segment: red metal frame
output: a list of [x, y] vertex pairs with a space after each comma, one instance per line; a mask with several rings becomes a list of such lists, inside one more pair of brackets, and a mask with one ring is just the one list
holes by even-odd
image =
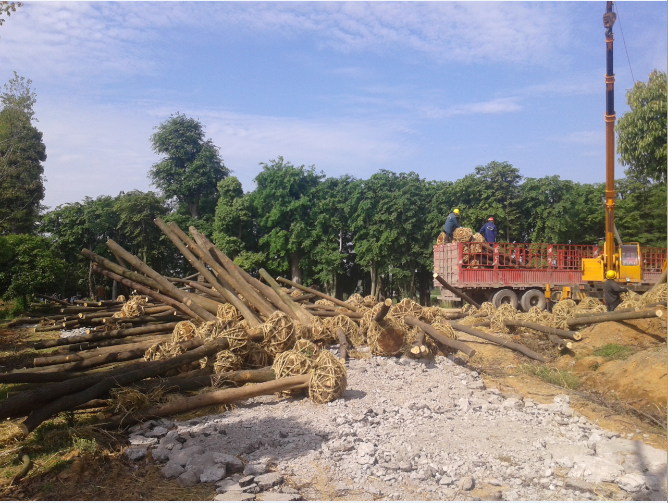
[[[451, 243], [434, 246], [434, 270], [453, 286], [466, 289], [477, 288], [544, 288], [546, 284], [555, 285], [576, 285], [582, 283], [582, 258], [596, 258], [603, 250], [599, 246], [534, 243]], [[666, 258], [666, 249], [650, 247], [641, 247], [643, 265], [643, 281], [652, 282], [660, 275], [663, 262]], [[440, 286], [436, 281], [433, 286]]]

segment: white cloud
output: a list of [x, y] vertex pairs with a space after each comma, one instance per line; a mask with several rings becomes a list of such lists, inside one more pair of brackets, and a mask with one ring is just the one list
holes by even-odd
[[[348, 173], [360, 177], [368, 176], [381, 167], [389, 166], [415, 155], [409, 127], [395, 120], [391, 121], [342, 119], [333, 121], [250, 115], [199, 109], [185, 109], [181, 106], [181, 111], [200, 120], [205, 126], [206, 133], [220, 148], [225, 163], [241, 181], [245, 190], [253, 190], [252, 180], [261, 169], [259, 164], [281, 156], [296, 165], [313, 164], [329, 176], [336, 176]], [[167, 106], [158, 108], [142, 106], [105, 107], [89, 103], [62, 101], [56, 104], [38, 106], [37, 113], [41, 121], [36, 125], [43, 133], [47, 151], [45, 174], [47, 179], [45, 205], [53, 207], [59, 204], [81, 200], [85, 196], [113, 195], [134, 189], [149, 190], [148, 170], [159, 159], [150, 149], [150, 138], [154, 126], [167, 119], [175, 108]]]
[[602, 127], [600, 130], [592, 131], [578, 131], [554, 138], [555, 140], [563, 143], [583, 145], [586, 146], [600, 146], [605, 144], [605, 131]]
[[113, 80], [133, 74], [151, 74], [169, 59], [169, 54], [161, 54], [154, 45], [194, 27], [200, 33], [221, 33], [244, 36], [250, 32], [276, 37], [313, 36], [317, 44], [340, 51], [370, 51], [392, 53], [406, 49], [427, 55], [439, 61], [541, 63], [568, 41], [568, 20], [559, 4], [504, 2], [429, 2], [425, 3], [401, 2], [302, 3], [208, 2], [28, 2], [2, 28], [2, 50], [0, 54], [0, 68], [29, 68], [32, 78], [79, 80], [82, 84], [93, 76]]
[[444, 109], [437, 107], [421, 107], [420, 112], [424, 117], [437, 119], [462, 115], [471, 115], [492, 114], [511, 113], [519, 111], [523, 108], [518, 102], [518, 97], [510, 97], [506, 98], [500, 98], [484, 101], [457, 105]]

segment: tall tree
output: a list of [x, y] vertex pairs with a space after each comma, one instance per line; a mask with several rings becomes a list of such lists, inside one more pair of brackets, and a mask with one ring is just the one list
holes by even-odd
[[36, 100], [36, 95], [31, 89], [32, 82], [14, 72], [14, 77], [4, 85], [4, 92], [0, 94], [0, 102], [2, 106], [0, 113], [0, 234], [13, 233], [33, 233], [44, 196], [43, 171], [43, 163], [46, 159], [46, 149], [42, 139], [42, 133], [33, 126], [34, 116], [33, 106]]
[[202, 124], [197, 120], [187, 117], [183, 114], [176, 113], [157, 127], [157, 131], [151, 138], [153, 152], [164, 156], [160, 161], [152, 166], [149, 176], [153, 183], [168, 199], [175, 198], [180, 204], [186, 206], [192, 220], [200, 219], [202, 207], [207, 207], [212, 216], [218, 196], [217, 184], [230, 174], [220, 156], [218, 147], [214, 145], [211, 139], [206, 140]]
[[253, 193], [252, 201], [258, 216], [258, 222], [262, 236], [259, 242], [262, 249], [266, 254], [270, 268], [277, 272], [283, 273], [290, 271], [293, 281], [302, 283], [302, 259], [310, 252], [306, 245], [311, 224], [312, 192], [324, 177], [324, 174], [316, 172], [313, 166], [307, 168], [303, 165], [296, 167], [279, 157], [267, 163], [261, 163], [262, 170], [255, 179], [257, 187]]
[[642, 180], [666, 181], [667, 162], [667, 76], [665, 72], [654, 70], [649, 76], [647, 83], [639, 81], [626, 94], [627, 103], [631, 109], [620, 118], [616, 127], [618, 138], [618, 151], [621, 163], [627, 167], [626, 174]]

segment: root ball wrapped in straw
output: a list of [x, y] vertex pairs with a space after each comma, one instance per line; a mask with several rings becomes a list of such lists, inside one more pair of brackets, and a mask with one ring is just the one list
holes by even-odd
[[378, 356], [398, 356], [402, 352], [404, 344], [404, 336], [408, 331], [405, 325], [398, 320], [388, 315], [384, 319], [382, 323], [378, 323], [372, 320], [369, 325], [367, 332], [367, 341], [372, 354]]
[[265, 348], [255, 342], [249, 341], [249, 349], [244, 358], [244, 365], [249, 368], [254, 369], [258, 369], [266, 367], [272, 364], [273, 358]]
[[557, 328], [564, 329], [569, 329], [569, 328], [566, 322], [567, 319], [572, 318], [575, 312], [576, 304], [572, 299], [565, 299], [555, 304], [552, 310], [553, 320], [553, 326]]
[[472, 229], [464, 227], [460, 227], [455, 229], [453, 233], [453, 242], [470, 242], [473, 235]]
[[649, 291], [644, 293], [641, 297], [640, 302], [642, 306], [655, 303], [662, 302], [666, 302], [668, 297], [667, 292], [667, 283], [662, 283], [655, 288]]
[[312, 369], [312, 360], [307, 357], [304, 353], [294, 350], [291, 350], [280, 353], [276, 358], [272, 366], [277, 380], [280, 378], [307, 374]]
[[177, 323], [173, 330], [172, 337], [172, 342], [181, 342], [189, 340], [196, 337], [197, 328], [192, 322], [188, 321], [182, 321]]
[[120, 310], [112, 315], [112, 317], [119, 318], [139, 317], [144, 315], [144, 310], [143, 306], [147, 303], [146, 298], [141, 296], [132, 296], [128, 301], [124, 303]]
[[292, 320], [284, 312], [275, 311], [266, 322], [261, 325], [264, 336], [262, 345], [273, 358], [278, 354], [288, 350], [292, 348], [297, 340], [295, 326]]
[[338, 329], [342, 329], [346, 337], [354, 346], [361, 346], [364, 342], [364, 338], [359, 333], [359, 326], [351, 319], [344, 315], [338, 315], [334, 317], [327, 318], [321, 323], [328, 329], [330, 333], [335, 335]]
[[364, 300], [362, 296], [356, 293], [354, 293], [347, 299], [347, 303], [354, 304], [352, 305], [358, 306], [362, 305], [364, 302]]
[[310, 360], [315, 360], [320, 352], [318, 346], [312, 342], [306, 339], [300, 339], [296, 341], [293, 350], [302, 354]]
[[241, 321], [242, 317], [238, 310], [231, 304], [226, 303], [220, 305], [217, 310], [217, 318], [225, 322], [234, 322]]
[[422, 309], [424, 308], [410, 299], [406, 298], [398, 303], [391, 306], [388, 315], [397, 318], [404, 318], [407, 316], [414, 316], [418, 318], [422, 315]]
[[318, 404], [326, 403], [342, 397], [347, 385], [347, 380], [346, 369], [342, 362], [329, 351], [322, 351], [313, 364], [314, 369], [310, 377], [308, 394], [312, 402]]

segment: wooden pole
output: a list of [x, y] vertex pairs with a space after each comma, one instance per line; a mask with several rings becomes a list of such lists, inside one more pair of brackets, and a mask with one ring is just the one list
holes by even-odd
[[40, 298], [58, 303], [62, 305], [68, 306], [72, 305], [68, 302], [51, 296], [39, 294], [35, 294], [35, 297]]
[[128, 329], [115, 330], [104, 332], [96, 332], [84, 335], [51, 340], [45, 340], [38, 342], [34, 345], [34, 349], [43, 349], [83, 342], [88, 342], [112, 339], [116, 339], [136, 335], [141, 335], [163, 333], [173, 330], [177, 324], [176, 322], [162, 324], [145, 326]]
[[228, 290], [226, 286], [221, 284], [211, 272], [206, 267], [187, 247], [179, 238], [171, 228], [166, 225], [163, 220], [158, 218], [153, 221], [172, 242], [181, 253], [196, 270], [198, 270], [211, 285], [224, 296], [224, 298], [238, 310], [251, 327], [257, 326], [262, 323], [258, 319], [242, 301], [238, 297]]
[[454, 287], [445, 281], [438, 273], [434, 272], [433, 277], [444, 287], [459, 297], [466, 301], [470, 304], [479, 309], [481, 305], [476, 302], [464, 292]]
[[373, 318], [375, 322], [380, 323], [385, 317], [388, 313], [392, 304], [392, 300], [390, 299], [385, 299], [384, 303], [383, 304], [378, 312]]
[[277, 281], [291, 286], [298, 289], [317, 296], [330, 301], [340, 306], [355, 312], [357, 312], [357, 309], [354, 305], [347, 303], [314, 289], [309, 288], [294, 282], [282, 277], [278, 277]]
[[450, 322], [453, 329], [463, 332], [481, 339], [489, 341], [519, 352], [537, 361], [546, 362], [547, 360], [544, 356], [529, 349], [522, 345], [503, 339], [455, 322]]
[[571, 331], [545, 326], [530, 322], [519, 320], [504, 320], [505, 326], [516, 326], [523, 327], [538, 331], [546, 334], [550, 334], [561, 337], [565, 337], [572, 340], [577, 341], [581, 340], [582, 337], [579, 331]]
[[610, 321], [620, 321], [658, 317], [663, 316], [663, 310], [656, 308], [652, 308], [631, 312], [610, 312], [593, 315], [588, 317], [574, 318], [567, 319], [566, 322], [569, 327], [574, 327], [580, 325], [599, 323]]
[[310, 374], [288, 377], [250, 386], [244, 386], [239, 388], [229, 389], [205, 393], [179, 400], [146, 408], [129, 414], [118, 415], [105, 422], [95, 425], [101, 428], [116, 428], [122, 426], [127, 426], [143, 420], [179, 414], [200, 408], [218, 404], [230, 403], [262, 395], [270, 395], [278, 392], [308, 387]]
[[311, 322], [312, 315], [301, 306], [293, 302], [291, 298], [281, 290], [280, 286], [276, 282], [263, 268], [258, 271], [260, 275], [269, 285], [285, 304], [287, 304], [296, 315], [301, 323], [307, 326], [312, 326], [312, 320]]
[[[198, 348], [181, 355], [169, 359], [147, 362], [141, 367], [133, 371], [118, 374], [108, 377], [85, 389], [74, 394], [63, 396], [32, 412], [23, 422], [20, 427], [24, 434], [28, 434], [43, 422], [57, 413], [67, 410], [71, 410], [77, 406], [97, 398], [110, 389], [114, 387], [126, 386], [136, 381], [157, 375], [200, 359], [206, 356], [210, 356], [229, 347], [227, 339], [221, 338], [213, 340]], [[67, 384], [67, 382], [58, 384]]]
[[408, 316], [404, 318], [405, 323], [410, 326], [415, 326], [421, 329], [428, 335], [444, 345], [456, 350], [460, 351], [465, 354], [470, 358], [474, 356], [476, 352], [474, 349], [464, 343], [446, 336], [427, 323], [421, 321], [413, 316]]
[[339, 344], [339, 358], [343, 360], [344, 362], [348, 360], [348, 344], [346, 336], [343, 330], [339, 328], [336, 333]]
[[217, 374], [213, 374], [213, 367], [206, 367], [177, 376], [169, 378], [159, 378], [138, 382], [133, 387], [141, 392], [146, 393], [159, 387], [172, 390], [179, 392], [188, 392], [222, 383], [241, 385], [248, 383], [260, 383], [275, 380], [275, 373], [271, 367], [267, 367], [255, 370], [243, 370], [226, 372]]

